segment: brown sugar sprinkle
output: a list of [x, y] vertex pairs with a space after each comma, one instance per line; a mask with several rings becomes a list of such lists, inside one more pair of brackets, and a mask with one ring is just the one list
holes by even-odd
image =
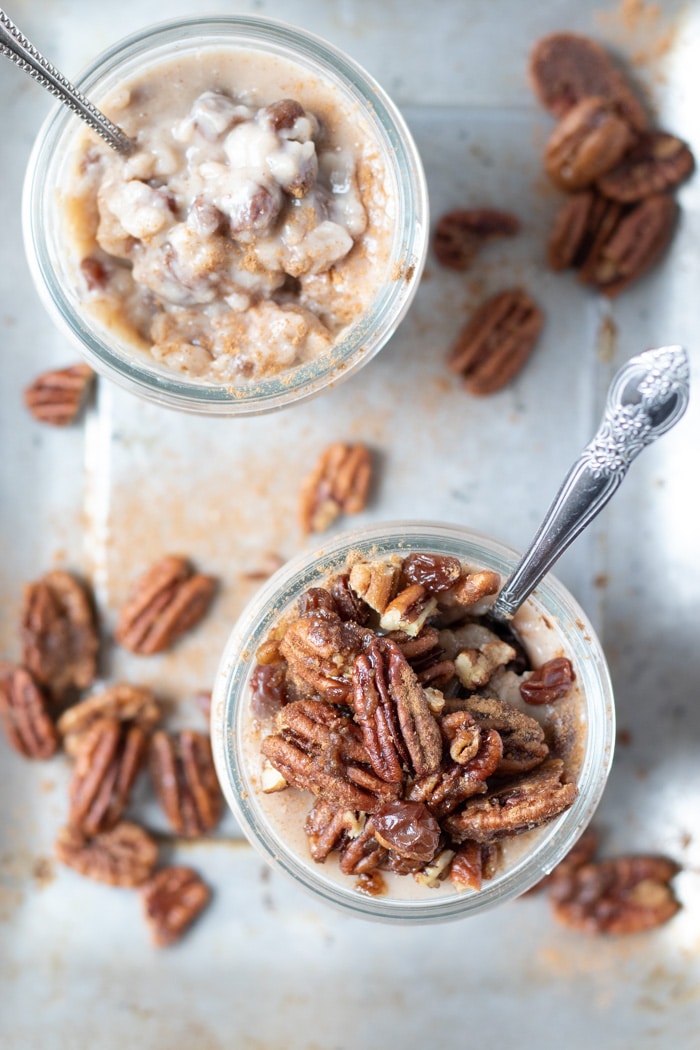
[[339, 442], [330, 445], [323, 451], [316, 465], [303, 484], [300, 495], [300, 523], [304, 533], [325, 531], [342, 514], [355, 514], [363, 510], [366, 506], [372, 475], [372, 461], [369, 449], [363, 444], [347, 444]]
[[66, 426], [75, 421], [91, 387], [94, 377], [94, 371], [86, 364], [78, 364], [63, 369], [47, 371], [37, 376], [24, 392], [24, 401], [25, 405], [34, 418], [39, 422], [55, 426]]

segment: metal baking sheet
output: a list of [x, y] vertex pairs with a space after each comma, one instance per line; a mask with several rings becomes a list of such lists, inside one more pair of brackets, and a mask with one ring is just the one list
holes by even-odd
[[[305, 25], [351, 52], [381, 80], [405, 111], [425, 160], [433, 215], [458, 205], [492, 205], [514, 210], [525, 223], [521, 237], [489, 246], [467, 278], [429, 266], [409, 317], [384, 351], [353, 379], [311, 403], [258, 419], [208, 420], [158, 410], [102, 382], [83, 426], [54, 432], [31, 421], [21, 406], [21, 389], [39, 372], [77, 358], [43, 313], [23, 259], [19, 213], [22, 176], [31, 143], [51, 100], [6, 61], [0, 64], [3, 237], [0, 243], [0, 550], [0, 651], [17, 656], [17, 617], [22, 583], [59, 564], [88, 574], [95, 585], [107, 632], [130, 579], [164, 551], [183, 551], [223, 583], [208, 623], [165, 657], [144, 660], [113, 653], [104, 675], [151, 684], [172, 703], [172, 718], [204, 727], [192, 695], [210, 684], [229, 626], [256, 585], [245, 575], [302, 548], [296, 514], [298, 485], [321, 448], [332, 439], [364, 439], [376, 450], [380, 467], [372, 503], [358, 521], [416, 518], [462, 522], [524, 547], [567, 466], [596, 427], [609, 378], [626, 357], [648, 346], [680, 342], [689, 347], [697, 386], [700, 187], [697, 177], [681, 190], [681, 225], [665, 263], [612, 306], [543, 265], [545, 237], [558, 198], [541, 176], [539, 154], [551, 123], [532, 100], [525, 78], [527, 52], [539, 35], [559, 28], [593, 33], [626, 55], [664, 125], [688, 138], [699, 156], [700, 6], [695, 3], [601, 5], [554, 0], [526, 6], [517, 0], [444, 0], [428, 12], [424, 4], [251, 0], [232, 7]], [[562, 560], [556, 571], [590, 614], [609, 656], [622, 735], [599, 815], [605, 853], [654, 850], [675, 857], [685, 869], [675, 882], [684, 909], [667, 927], [626, 939], [590, 939], [555, 926], [545, 900], [531, 896], [473, 920], [412, 930], [372, 924], [332, 912], [267, 870], [227, 817], [214, 841], [187, 846], [166, 840], [163, 855], [199, 867], [215, 889], [214, 904], [180, 946], [163, 953], [151, 948], [136, 893], [103, 888], [53, 864], [52, 842], [66, 812], [66, 762], [24, 763], [0, 739], [0, 1046], [18, 1050], [116, 1049], [128, 1041], [146, 1050], [243, 1048], [250, 1050], [444, 1045], [476, 1032], [484, 1045], [627, 1049], [696, 1048], [700, 1023], [700, 808], [697, 614], [700, 598], [695, 482], [700, 420], [695, 391], [685, 420], [637, 461], [613, 503]], [[488, 400], [469, 399], [444, 367], [445, 350], [470, 309], [488, 292], [523, 282], [547, 311], [546, 329], [531, 362], [513, 386]], [[165, 18], [192, 13], [185, 0], [128, 0], [96, 6], [84, 0], [17, 0], [7, 13], [70, 76], [118, 36]], [[156, 829], [166, 830], [144, 792], [134, 805]], [[208, 12], [232, 12], [231, 3], [211, 0]]]

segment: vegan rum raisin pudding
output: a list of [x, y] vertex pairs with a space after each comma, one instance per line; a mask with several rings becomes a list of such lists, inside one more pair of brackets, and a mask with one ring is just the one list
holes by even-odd
[[52, 114], [39, 135], [28, 169], [24, 200], [25, 243], [35, 282], [55, 319], [75, 339], [94, 368], [143, 396], [179, 408], [223, 414], [258, 413], [303, 399], [352, 374], [386, 343], [407, 310], [420, 278], [426, 254], [427, 194], [420, 159], [403, 119], [378, 85], [347, 56], [302, 31], [260, 19], [235, 17], [184, 21], [154, 28], [116, 45], [89, 69], [78, 85], [136, 142], [128, 157], [118, 155], [64, 108]]
[[588, 823], [600, 799], [612, 759], [614, 708], [605, 658], [591, 626], [571, 595], [549, 575], [515, 617], [520, 646], [496, 636], [484, 615], [519, 557], [513, 550], [471, 530], [428, 523], [399, 523], [357, 529], [291, 561], [263, 586], [234, 627], [217, 675], [212, 708], [212, 746], [222, 789], [245, 834], [269, 862], [323, 900], [367, 918], [404, 922], [428, 922], [468, 916], [526, 891], [561, 861]]

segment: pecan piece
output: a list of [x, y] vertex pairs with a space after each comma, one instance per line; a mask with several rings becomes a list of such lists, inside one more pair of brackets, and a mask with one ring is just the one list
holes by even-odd
[[592, 184], [595, 180], [609, 171], [618, 163], [633, 140], [633, 133], [626, 121], [615, 112], [614, 104], [600, 97], [585, 97], [575, 104], [557, 126], [548, 141], [544, 155], [545, 170], [555, 184], [565, 190], [580, 190]]
[[56, 856], [59, 861], [87, 877], [109, 885], [132, 887], [142, 884], [154, 869], [157, 859], [157, 845], [144, 829], [132, 823], [123, 821], [111, 829], [90, 837], [77, 828], [67, 827], [61, 830], [55, 845]]
[[46, 696], [29, 671], [22, 667], [14, 667], [8, 664], [0, 664], [0, 721], [10, 744], [19, 754], [32, 759], [47, 759], [57, 751], [59, 739], [55, 726], [48, 714]]
[[498, 294], [484, 302], [459, 333], [449, 356], [449, 368], [463, 377], [466, 389], [475, 396], [483, 396], [496, 392], [509, 383], [523, 367], [533, 350], [543, 324], [543, 314], [538, 305], [522, 289], [509, 289]]
[[321, 701], [301, 700], [287, 705], [280, 711], [277, 721], [279, 733], [266, 737], [261, 744], [261, 752], [292, 786], [309, 791], [335, 806], [352, 811], [372, 812], [381, 802], [396, 796], [398, 790], [374, 774], [358, 728], [349, 717], [339, 714], [336, 707]]
[[443, 689], [455, 676], [455, 666], [453, 660], [449, 659], [440, 643], [438, 631], [432, 627], [424, 627], [414, 638], [402, 631], [390, 632], [385, 636], [397, 644], [403, 655], [413, 670], [422, 686]]
[[462, 271], [468, 269], [482, 244], [497, 237], [516, 235], [520, 229], [520, 222], [515, 216], [507, 212], [488, 208], [478, 209], [455, 209], [445, 214], [438, 220], [433, 239], [433, 249], [439, 263], [448, 268]]
[[37, 581], [25, 586], [21, 618], [23, 662], [41, 685], [47, 686], [54, 697], [62, 697], [70, 688], [83, 689], [91, 685], [95, 677], [99, 644], [92, 602], [85, 587], [72, 575], [62, 570], [53, 570]]
[[353, 672], [355, 718], [362, 730], [364, 742], [374, 770], [384, 780], [394, 783], [402, 782], [404, 767], [414, 770], [419, 777], [438, 771], [442, 755], [442, 741], [440, 731], [424, 691], [397, 645], [388, 639], [373, 641], [355, 661]]
[[428, 619], [437, 610], [437, 599], [424, 587], [420, 584], [412, 584], [398, 593], [387, 606], [380, 619], [380, 627], [386, 631], [401, 631], [413, 637], [419, 633]]
[[146, 733], [150, 732], [161, 719], [161, 709], [150, 689], [123, 683], [118, 683], [68, 708], [60, 717], [57, 723], [57, 727], [62, 739], [64, 749], [71, 757], [76, 757], [86, 735], [96, 722], [105, 718], [135, 725]]
[[603, 239], [614, 229], [621, 215], [621, 206], [608, 201], [595, 191], [586, 191], [571, 195], [560, 209], [555, 219], [548, 243], [548, 266], [555, 272], [571, 267], [577, 268], [583, 265], [590, 253], [594, 243], [599, 236]]
[[323, 615], [313, 614], [297, 619], [288, 627], [280, 644], [280, 653], [287, 661], [292, 677], [319, 693], [326, 701], [340, 703], [347, 702], [351, 691], [351, 680], [352, 668], [355, 657], [371, 634], [352, 621], [344, 622], [336, 615]]
[[128, 802], [131, 789], [140, 770], [146, 753], [147, 738], [143, 730], [134, 725], [128, 726], [113, 719], [103, 718], [93, 723], [81, 742], [69, 788], [71, 826], [79, 828], [88, 836], [114, 826], [122, 815]]
[[674, 135], [663, 131], [651, 131], [640, 136], [618, 164], [597, 180], [597, 188], [604, 196], [622, 203], [633, 203], [647, 197], [672, 190], [692, 174], [695, 167], [694, 157], [687, 144]]
[[502, 754], [502, 744], [499, 734], [494, 730], [479, 730], [479, 743], [477, 752], [469, 761], [463, 762], [451, 761], [437, 773], [416, 779], [407, 792], [407, 797], [411, 800], [424, 802], [438, 820], [441, 820], [466, 800], [476, 795], [485, 793], [487, 789], [487, 778], [497, 770]]
[[331, 852], [339, 848], [347, 841], [358, 836], [364, 828], [364, 819], [351, 810], [339, 808], [323, 798], [319, 798], [307, 816], [304, 826], [311, 855], [317, 863], [324, 863]]
[[594, 40], [578, 34], [559, 32], [547, 36], [538, 41], [531, 54], [530, 76], [534, 90], [542, 105], [557, 118], [562, 118], [580, 99], [597, 96], [613, 101], [619, 113], [637, 130], [645, 128], [648, 122], [643, 108], [606, 50]]
[[150, 926], [153, 942], [160, 947], [171, 945], [179, 940], [209, 902], [212, 892], [195, 871], [187, 867], [171, 866], [159, 870], [140, 887], [146, 920]]
[[87, 364], [79, 364], [64, 369], [47, 371], [36, 377], [24, 392], [24, 404], [37, 421], [57, 426], [66, 426], [76, 419], [93, 381], [94, 373]]
[[482, 797], [468, 799], [461, 810], [448, 816], [444, 824], [445, 830], [459, 842], [470, 840], [483, 843], [507, 836], [520, 834], [549, 821], [563, 812], [573, 804], [578, 792], [574, 784], [560, 782], [565, 767], [561, 759], [547, 760], [535, 770], [489, 792]]
[[168, 649], [178, 639], [201, 620], [209, 608], [217, 584], [213, 577], [194, 572], [187, 559], [179, 556], [166, 556], [151, 567], [136, 582], [132, 594], [121, 609], [115, 633], [116, 640], [127, 649], [138, 654], [149, 655]]
[[520, 695], [525, 702], [534, 705], [550, 704], [566, 696], [570, 690], [575, 677], [571, 661], [563, 656], [549, 660], [528, 675], [520, 685]]
[[481, 889], [483, 881], [493, 877], [500, 859], [498, 843], [483, 844], [467, 841], [456, 851], [452, 859], [449, 870], [450, 880], [458, 892], [470, 889], [477, 891]]
[[467, 608], [471, 607], [485, 598], [497, 593], [500, 588], [500, 574], [489, 570], [482, 570], [468, 573], [451, 589], [449, 596], [449, 603]]
[[382, 614], [398, 591], [401, 572], [401, 564], [391, 561], [379, 561], [367, 562], [359, 561], [352, 565], [349, 576], [349, 584], [353, 591], [372, 609]]
[[223, 801], [215, 771], [208, 737], [195, 731], [185, 729], [176, 734], [157, 731], [151, 740], [149, 760], [151, 777], [157, 797], [174, 831], [185, 838], [196, 838], [212, 830], [220, 819]]
[[359, 835], [343, 844], [340, 851], [339, 869], [346, 875], [366, 875], [385, 865], [388, 856], [387, 851], [376, 839], [371, 817]]
[[302, 486], [300, 497], [300, 520], [303, 533], [325, 531], [340, 514], [357, 514], [365, 508], [372, 476], [372, 463], [369, 449], [363, 444], [334, 443], [328, 446], [321, 455], [316, 465]]
[[681, 907], [668, 884], [680, 868], [667, 858], [652, 856], [629, 856], [584, 864], [553, 882], [551, 893], [555, 917], [564, 924], [575, 929], [597, 934], [630, 934], [654, 928], [670, 920]]
[[646, 272], [659, 258], [669, 243], [675, 227], [679, 207], [671, 196], [658, 195], [647, 198], [622, 215], [607, 236], [598, 235], [580, 272], [580, 279], [585, 283], [591, 284], [608, 297], [616, 296]]
[[351, 621], [363, 626], [367, 621], [371, 612], [370, 606], [356, 593], [350, 585], [350, 577], [348, 573], [344, 573], [333, 578], [330, 585], [331, 595], [338, 614], [343, 621]]
[[544, 761], [550, 752], [544, 740], [544, 730], [537, 720], [508, 703], [493, 697], [488, 698], [474, 695], [461, 702], [482, 729], [495, 730], [499, 735], [503, 744], [503, 756], [497, 768], [498, 775], [528, 772]]

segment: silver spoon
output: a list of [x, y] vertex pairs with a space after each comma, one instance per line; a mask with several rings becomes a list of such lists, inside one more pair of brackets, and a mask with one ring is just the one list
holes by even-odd
[[65, 78], [54, 66], [50, 64], [18, 29], [4, 11], [0, 8], [0, 54], [8, 57], [79, 116], [118, 153], [128, 156], [133, 150], [136, 144], [120, 128], [113, 123]]
[[604, 507], [622, 482], [632, 461], [642, 450], [675, 425], [685, 411], [689, 396], [689, 365], [687, 352], [678, 345], [648, 350], [630, 359], [615, 376], [608, 392], [605, 411], [598, 430], [571, 468], [528, 549], [502, 588], [487, 617], [505, 635], [513, 631], [508, 625], [517, 611], [561, 554]]

